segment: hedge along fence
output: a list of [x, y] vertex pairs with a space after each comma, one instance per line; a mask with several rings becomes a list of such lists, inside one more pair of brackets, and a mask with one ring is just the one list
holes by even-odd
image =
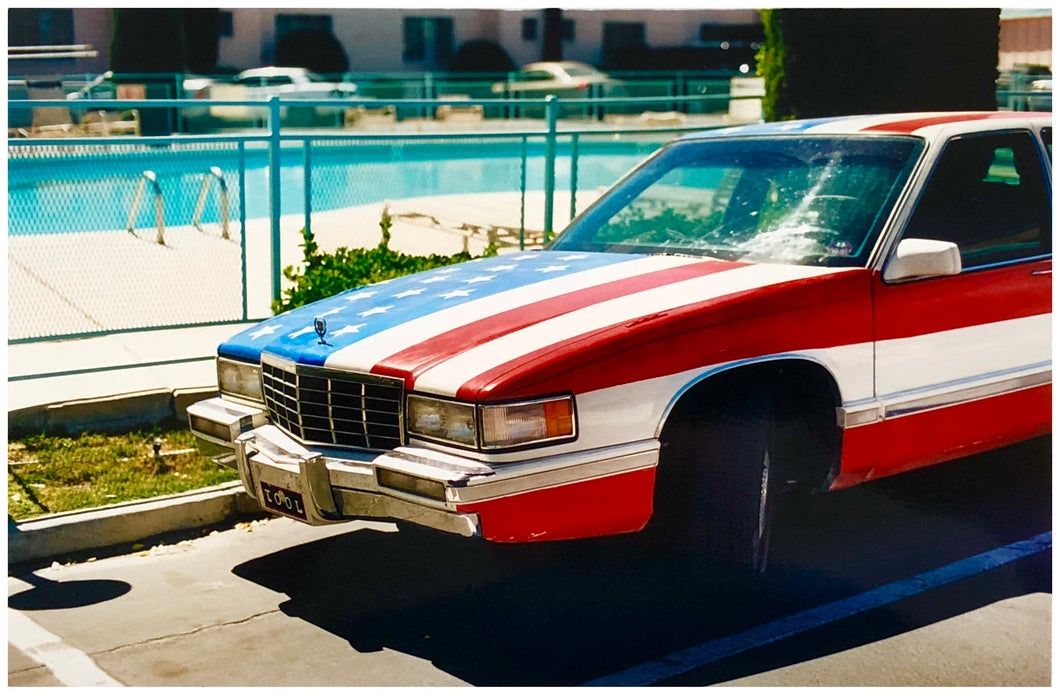
[[[284, 291], [282, 300], [273, 301], [273, 310], [278, 314], [320, 300], [349, 289], [431, 269], [463, 262], [477, 258], [466, 252], [448, 256], [433, 254], [426, 256], [413, 256], [394, 251], [389, 248], [392, 219], [385, 208], [380, 223], [382, 238], [378, 247], [368, 249], [339, 247], [334, 254], [321, 253], [311, 231], [303, 229], [303, 268], [300, 272], [291, 265], [283, 270], [284, 277], [294, 285]], [[497, 256], [497, 247], [491, 243], [480, 257]]]

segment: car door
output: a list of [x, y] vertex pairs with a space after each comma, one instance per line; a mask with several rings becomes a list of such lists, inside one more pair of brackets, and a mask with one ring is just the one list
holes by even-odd
[[946, 142], [900, 237], [956, 242], [961, 252], [960, 274], [895, 282], [884, 281], [886, 266], [874, 275], [875, 370], [878, 415], [874, 475], [885, 474], [945, 460], [1049, 432], [1051, 403], [1051, 203], [1048, 164], [1038, 140], [1028, 129], [956, 136]]

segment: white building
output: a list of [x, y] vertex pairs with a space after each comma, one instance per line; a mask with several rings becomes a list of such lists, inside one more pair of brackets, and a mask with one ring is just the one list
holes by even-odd
[[[287, 32], [306, 27], [329, 29], [347, 51], [350, 72], [392, 72], [445, 70], [449, 57], [467, 41], [485, 39], [501, 45], [517, 66], [541, 59], [544, 35], [544, 10], [359, 8], [345, 9], [222, 8], [218, 66], [237, 70], [273, 64], [278, 40]], [[602, 66], [618, 52], [639, 44], [651, 47], [706, 47], [716, 42], [720, 27], [745, 28], [761, 24], [758, 10], [637, 10], [564, 10], [563, 17], [562, 58]], [[23, 45], [89, 44], [99, 51], [98, 57], [16, 61], [9, 59], [9, 75], [101, 72], [108, 69], [107, 53], [112, 32], [112, 10], [101, 8], [48, 9], [9, 9], [9, 46]]]
[[1020, 64], [1045, 66], [1051, 68], [1052, 62], [1052, 26], [1051, 9], [1027, 10], [1003, 9], [1001, 13], [999, 41], [999, 68], [1008, 69]]

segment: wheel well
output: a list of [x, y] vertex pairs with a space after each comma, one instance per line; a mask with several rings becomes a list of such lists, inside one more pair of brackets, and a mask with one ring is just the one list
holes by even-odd
[[697, 383], [679, 398], [666, 419], [660, 438], [664, 448], [678, 437], [689, 420], [707, 419], [718, 413], [734, 400], [751, 392], [765, 391], [772, 400], [776, 425], [776, 443], [781, 477], [806, 490], [822, 490], [827, 488], [838, 472], [843, 433], [837, 422], [836, 409], [841, 403], [837, 386], [831, 374], [822, 366], [805, 360], [787, 359], [759, 363], [728, 369]]

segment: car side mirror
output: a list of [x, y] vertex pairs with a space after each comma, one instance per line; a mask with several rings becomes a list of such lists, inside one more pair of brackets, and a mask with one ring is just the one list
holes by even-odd
[[884, 282], [894, 282], [922, 278], [948, 276], [960, 274], [962, 267], [959, 247], [954, 242], [914, 238], [907, 238], [900, 242], [886, 265], [883, 275]]

